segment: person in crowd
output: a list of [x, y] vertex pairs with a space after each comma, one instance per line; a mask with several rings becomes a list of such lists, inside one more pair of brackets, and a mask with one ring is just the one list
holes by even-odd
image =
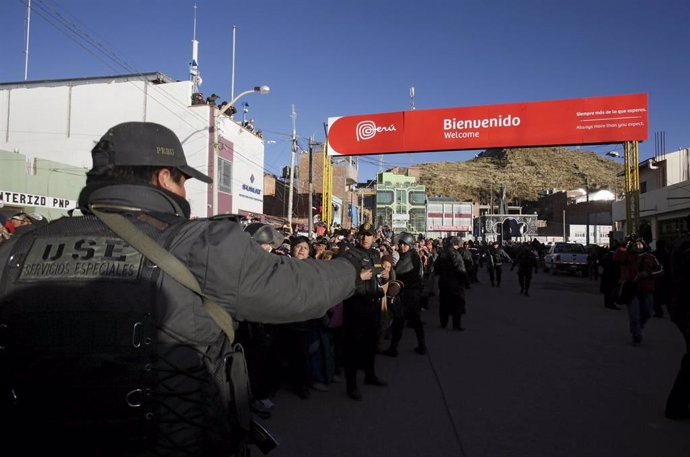
[[685, 345], [685, 353], [682, 358], [679, 370], [666, 402], [665, 417], [672, 420], [690, 419], [690, 284], [690, 276], [690, 214], [685, 219], [686, 227], [686, 234], [678, 242], [672, 250], [670, 262], [671, 272], [674, 288], [673, 298], [669, 306], [669, 314], [683, 336]]
[[329, 243], [327, 238], [323, 237], [319, 237], [314, 240], [313, 246], [314, 254], [314, 258], [321, 259], [323, 252], [329, 249]]
[[619, 241], [612, 237], [609, 239], [609, 247], [603, 255], [600, 262], [602, 268], [602, 272], [600, 282], [600, 293], [602, 293], [604, 298], [604, 306], [608, 309], [620, 310], [614, 300], [614, 291], [620, 279], [620, 265], [613, 260], [615, 252], [616, 252], [620, 245]]
[[[334, 368], [330, 373], [329, 383], [340, 383], [344, 382], [343, 374], [344, 370], [344, 347], [343, 324], [343, 302], [339, 302], [327, 311], [327, 322], [325, 334], [326, 338], [323, 342], [325, 356], [331, 359], [326, 366]], [[321, 260], [327, 261], [337, 257], [338, 248], [325, 250], [321, 256]]]
[[211, 105], [215, 107], [216, 105], [216, 100], [220, 97], [214, 93], [213, 93], [208, 97], [206, 99], [206, 104]]
[[[279, 359], [276, 344], [276, 337], [277, 329], [275, 325], [246, 321], [239, 321], [237, 327], [235, 337], [235, 342], [243, 347], [253, 396], [252, 410], [260, 417], [265, 418], [271, 417], [273, 404], [271, 398], [279, 386], [276, 382], [279, 376], [278, 369]], [[270, 253], [273, 248], [280, 245], [285, 238], [270, 225], [257, 222], [252, 222], [243, 228], [260, 247]]]
[[11, 216], [8, 222], [5, 226], [10, 233], [13, 234], [19, 230], [23, 230], [25, 228], [34, 224], [39, 225], [44, 222], [44, 218], [42, 216], [34, 214], [35, 215], [30, 215], [22, 211]]
[[[662, 318], [664, 315], [664, 307], [669, 305], [673, 296], [674, 286], [674, 282], [670, 274], [665, 274], [656, 279], [653, 298], [653, 303], [654, 317]], [[661, 239], [656, 241], [656, 247], [653, 253], [666, 273], [670, 271], [670, 253], [665, 240]]]
[[420, 234], [420, 239], [416, 244], [415, 249], [419, 255], [422, 267], [422, 288], [420, 292], [420, 305], [422, 310], [428, 310], [429, 306], [428, 302], [429, 292], [428, 287], [429, 277], [433, 262], [431, 252], [425, 241]]
[[440, 245], [438, 238], [430, 242], [432, 243], [427, 243], [427, 247], [430, 249], [431, 255], [431, 264], [429, 276], [429, 282], [427, 283], [428, 291], [429, 296], [439, 296], [439, 276], [435, 272], [435, 263], [437, 259], [442, 248]]
[[475, 269], [474, 260], [471, 251], [470, 251], [468, 243], [464, 242], [460, 251], [462, 257], [465, 264], [465, 269], [467, 273], [465, 277], [465, 289], [471, 289], [472, 277], [472, 271], [474, 267]]
[[0, 214], [0, 243], [1, 243], [5, 240], [9, 239], [12, 234], [12, 233], [6, 226], [7, 223], [9, 223], [6, 219], [4, 215]]
[[470, 255], [472, 260], [471, 267], [467, 272], [471, 283], [478, 283], [478, 273], [480, 261], [480, 255], [479, 250], [473, 241], [471, 240], [467, 242], [467, 250]]
[[448, 323], [449, 317], [452, 318], [452, 327], [456, 330], [464, 330], [461, 319], [466, 310], [464, 287], [466, 271], [465, 264], [459, 251], [461, 244], [459, 237], [452, 237], [447, 240], [446, 248], [439, 255], [435, 263], [434, 269], [439, 278], [439, 310], [440, 324], [442, 328], [446, 327]]
[[494, 242], [489, 248], [487, 255], [486, 254], [487, 269], [492, 287], [495, 285], [500, 288], [502, 277], [503, 261], [512, 262], [511, 258], [505, 251], [500, 243]]
[[620, 247], [614, 254], [614, 260], [620, 264], [621, 270], [621, 279], [631, 283], [634, 288], [634, 294], [631, 301], [627, 304], [629, 319], [629, 326], [632, 337], [633, 346], [639, 346], [642, 341], [642, 330], [652, 313], [653, 303], [653, 296], [656, 278], [664, 274], [663, 268], [653, 254], [649, 250], [647, 245], [641, 238], [631, 237], [624, 246]]
[[[0, 299], [0, 327], [13, 330], [2, 337], [4, 350], [15, 355], [4, 366], [0, 381], [0, 415], [4, 445], [28, 455], [166, 455], [246, 455], [248, 440], [246, 414], [236, 411], [247, 396], [238, 396], [232, 404], [227, 382], [242, 387], [240, 357], [231, 349], [231, 338], [210, 315], [200, 294], [180, 283], [127, 242], [105, 225], [117, 220], [166, 249], [181, 262], [202, 293], [237, 320], [278, 324], [321, 317], [329, 307], [353, 294], [357, 271], [346, 258], [327, 262], [301, 261], [267, 253], [243, 231], [241, 225], [224, 216], [207, 219], [191, 219], [184, 183], [193, 177], [209, 184], [212, 180], [187, 164], [182, 145], [173, 131], [153, 122], [126, 122], [110, 128], [92, 150], [93, 164], [77, 203], [84, 216], [61, 218], [11, 238], [0, 245], [0, 258], [4, 276]], [[226, 362], [237, 368], [226, 377]]]
[[407, 232], [401, 232], [398, 238], [398, 243], [400, 255], [400, 259], [396, 262], [395, 269], [397, 280], [403, 283], [404, 288], [401, 294], [401, 300], [403, 311], [403, 316], [394, 318], [392, 326], [392, 334], [390, 346], [382, 354], [393, 357], [398, 357], [398, 346], [402, 336], [405, 322], [409, 321], [415, 332], [418, 344], [414, 351], [423, 356], [427, 351], [424, 330], [421, 320], [421, 306], [419, 300], [421, 290], [423, 286], [422, 279], [421, 262], [419, 256], [414, 248], [415, 244], [415, 237]]
[[[391, 326], [395, 315], [402, 317], [400, 302], [398, 295], [401, 289], [401, 283], [397, 282], [394, 268], [395, 264], [394, 258], [389, 254], [383, 254], [381, 260], [383, 269], [387, 274], [387, 279], [383, 278], [386, 274], [382, 274], [382, 282], [385, 295], [382, 299], [382, 303], [381, 322], [379, 336], [378, 348], [382, 348], [378, 352], [384, 351], [382, 347], [384, 340], [390, 340], [392, 331]], [[396, 283], [395, 287], [390, 287], [393, 282]]]
[[518, 250], [517, 257], [511, 268], [511, 271], [517, 264], [518, 270], [518, 278], [521, 289], [519, 293], [529, 296], [529, 290], [533, 273], [537, 268], [537, 258], [532, 250], [530, 246], [521, 246]]
[[587, 274], [588, 278], [594, 280], [599, 280], [599, 268], [601, 255], [600, 252], [600, 247], [596, 245], [592, 245], [587, 247], [587, 263], [588, 267]]
[[[295, 394], [303, 399], [308, 399], [311, 395], [310, 389], [323, 392], [328, 391], [328, 377], [325, 373], [328, 368], [324, 362], [321, 343], [325, 322], [324, 318], [330, 305], [319, 317], [291, 323], [283, 326], [282, 333], [285, 344], [283, 345], [289, 368], [289, 377]], [[302, 261], [313, 261], [309, 238], [301, 235], [292, 237], [290, 257]]]
[[374, 240], [375, 233], [370, 224], [366, 223], [359, 227], [358, 234], [358, 243], [347, 252], [360, 266], [360, 274], [356, 286], [356, 293], [344, 301], [343, 315], [344, 337], [344, 363], [347, 395], [354, 400], [361, 400], [362, 394], [358, 386], [357, 377], [358, 368], [363, 368], [365, 375], [363, 383], [378, 386], [386, 386], [387, 382], [377, 376], [375, 368], [375, 358], [378, 347], [378, 340], [381, 322], [381, 299], [384, 295], [380, 279], [388, 279], [388, 273], [383, 269], [379, 252], [372, 247]]

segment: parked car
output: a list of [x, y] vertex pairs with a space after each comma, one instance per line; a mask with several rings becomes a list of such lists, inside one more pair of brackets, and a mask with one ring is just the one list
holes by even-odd
[[589, 269], [588, 260], [588, 254], [583, 245], [579, 243], [563, 242], [557, 242], [553, 244], [544, 258], [544, 271], [548, 272], [550, 270], [554, 275], [560, 272], [580, 272], [584, 277], [588, 276]]

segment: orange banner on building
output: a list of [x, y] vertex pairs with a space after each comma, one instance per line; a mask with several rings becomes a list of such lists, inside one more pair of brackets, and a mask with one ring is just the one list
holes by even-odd
[[442, 109], [421, 110], [328, 118], [328, 155], [356, 155], [413, 152], [420, 152], [515, 147], [559, 146], [642, 141], [648, 139], [648, 94], [635, 94], [613, 96]]

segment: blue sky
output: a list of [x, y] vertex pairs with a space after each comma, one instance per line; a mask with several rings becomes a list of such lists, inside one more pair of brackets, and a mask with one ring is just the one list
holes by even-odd
[[[204, 81], [200, 89], [206, 96], [216, 92], [222, 99], [230, 100], [232, 41], [232, 25], [236, 26], [235, 94], [262, 83], [272, 87], [269, 95], [250, 94], [241, 100], [250, 103], [249, 115], [266, 135], [266, 171], [277, 174], [290, 160], [291, 104], [296, 105], [298, 143], [305, 148], [310, 135], [323, 142], [327, 117], [409, 110], [409, 87], [415, 86], [415, 109], [445, 108], [638, 93], [649, 93], [649, 139], [640, 145], [641, 159], [654, 156], [654, 132], [664, 132], [667, 152], [690, 145], [690, 1], [686, 0], [425, 0], [320, 0], [223, 1], [219, 0], [32, 0], [29, 80], [68, 78], [160, 71], [178, 80], [188, 80], [194, 9], [197, 3], [197, 38], [200, 43], [199, 66]], [[3, 0], [0, 6], [0, 82], [23, 80], [26, 0]], [[428, 162], [468, 160], [479, 151], [384, 155], [384, 167]], [[360, 162], [360, 180], [372, 179], [379, 167], [379, 156], [368, 156]], [[69, 22], [79, 36], [55, 27], [59, 17]], [[621, 145], [582, 147], [603, 154], [612, 149], [622, 151]], [[96, 43], [110, 55], [105, 57], [90, 43]]]

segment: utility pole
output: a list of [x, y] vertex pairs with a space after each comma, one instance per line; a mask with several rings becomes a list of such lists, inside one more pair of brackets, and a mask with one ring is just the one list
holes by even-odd
[[309, 138], [309, 166], [308, 189], [309, 194], [308, 199], [308, 204], [309, 208], [308, 213], [308, 235], [311, 240], [313, 230], [313, 189], [313, 175], [312, 171], [313, 157], [313, 147], [315, 143], [313, 135]]
[[292, 233], [292, 223], [293, 203], [294, 181], [294, 169], [295, 155], [297, 150], [296, 129], [296, 117], [295, 106], [296, 105], [292, 104], [292, 112], [291, 116], [292, 120], [292, 142], [291, 157], [290, 174], [289, 187], [288, 210], [288, 224]]

